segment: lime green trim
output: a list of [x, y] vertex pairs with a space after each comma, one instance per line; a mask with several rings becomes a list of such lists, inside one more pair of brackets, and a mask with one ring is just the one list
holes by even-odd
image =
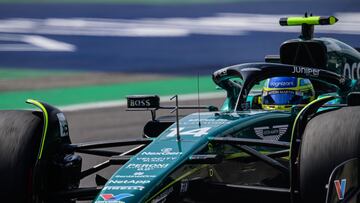
[[330, 16], [329, 18], [329, 22], [331, 26], [332, 25], [336, 23], [337, 22], [335, 17], [334, 16]]
[[[313, 104], [319, 101], [327, 99], [333, 96], [327, 96], [325, 97], [324, 97], [317, 99], [313, 101], [308, 104], [303, 108], [301, 110], [297, 115], [294, 121], [293, 128], [292, 127], [291, 139], [290, 143], [292, 143], [294, 138], [294, 136], [296, 125], [298, 121], [299, 118], [306, 109]], [[291, 157], [292, 150], [290, 145], [290, 152], [289, 157]]]
[[[206, 167], [208, 167], [208, 164], [204, 164], [187, 172], [170, 183], [164, 187], [158, 192], [147, 200], [145, 203], [147, 203], [151, 201], [154, 198], [170, 187], [179, 181], [196, 172]], [[236, 158], [250, 156], [246, 153], [244, 152], [241, 152], [237, 153], [231, 154], [227, 156], [226, 155], [226, 159], [232, 159]], [[265, 151], [261, 151], [262, 154], [267, 154], [271, 152]]]
[[[251, 157], [252, 156], [244, 152], [237, 152], [239, 153], [235, 153], [227, 155], [225, 157], [226, 160], [229, 160], [237, 158], [247, 157]], [[264, 155], [267, 155], [272, 152], [269, 151], [259, 151], [260, 153]], [[280, 157], [284, 159], [289, 159], [289, 156], [283, 156], [285, 157]]]
[[26, 103], [32, 104], [38, 107], [42, 110], [44, 117], [44, 121], [43, 134], [42, 136], [40, 150], [38, 156], [38, 160], [40, 160], [42, 156], [45, 140], [47, 132], [48, 124], [48, 114], [46, 108], [45, 109], [44, 105], [37, 101], [32, 99], [28, 99], [27, 98]]
[[173, 185], [177, 182], [194, 173], [206, 167], [208, 167], [208, 164], [204, 164], [191, 170], [187, 172], [170, 183], [164, 187], [160, 190], [154, 195], [145, 202], [146, 203], [150, 202], [151, 200], [160, 194], [167, 189]]
[[296, 17], [282, 18], [280, 24], [281, 22], [281, 25], [293, 26], [304, 25], [302, 24], [313, 25], [332, 25], [334, 24], [339, 20], [335, 18], [337, 17], [332, 16], [328, 16], [324, 17], [320, 16], [312, 16], [308, 17]]
[[291, 26], [298, 25], [306, 24], [311, 25], [319, 25], [320, 16], [314, 16], [310, 17], [291, 17], [287, 18], [287, 25]]
[[243, 157], [249, 157], [249, 155], [247, 153], [243, 152], [240, 152], [231, 154], [225, 156], [225, 159], [227, 160]]

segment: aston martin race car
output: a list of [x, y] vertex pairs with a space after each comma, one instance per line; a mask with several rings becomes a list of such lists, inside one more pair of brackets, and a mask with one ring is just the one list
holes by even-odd
[[[265, 56], [265, 62], [241, 64], [223, 68], [213, 73], [213, 80], [216, 85], [226, 92], [225, 101], [219, 109], [213, 106], [179, 106], [177, 94], [172, 99], [177, 103], [173, 106], [161, 106], [159, 97], [155, 95], [136, 95], [127, 97], [129, 110], [143, 110], [152, 113], [152, 119], [144, 126], [144, 136], [137, 139], [104, 141], [87, 143], [71, 143], [66, 117], [60, 110], [46, 103], [30, 99], [26, 102], [37, 107], [39, 111], [24, 110], [0, 111], [0, 189], [3, 202], [74, 202], [78, 200], [91, 200], [95, 203], [186, 202], [360, 202], [359, 196], [360, 96], [360, 52], [348, 45], [333, 38], [313, 38], [314, 25], [330, 25], [338, 22], [335, 17], [304, 16], [279, 19], [282, 26], [302, 26], [301, 37], [285, 41], [280, 47], [280, 55]], [[277, 93], [269, 90], [255, 91], [254, 87], [273, 77], [288, 77], [304, 79], [294, 80], [307, 85], [310, 80], [314, 90], [313, 99], [295, 104], [287, 104], [286, 109], [262, 108], [269, 95]], [[113, 165], [118, 165], [118, 170], [109, 178], [96, 175], [96, 187], [80, 188], [79, 184], [81, 179]], [[80, 155], [85, 154], [109, 157], [106, 161], [86, 170], [81, 171], [82, 159]], [[156, 112], [163, 109], [173, 109], [176, 115], [169, 119], [164, 119], [156, 116]], [[178, 113], [183, 109], [208, 109], [182, 117]], [[106, 148], [132, 146], [128, 151], [120, 152]], [[302, 93], [291, 91], [286, 93], [295, 98]], [[269, 83], [266, 88], [273, 87]]]

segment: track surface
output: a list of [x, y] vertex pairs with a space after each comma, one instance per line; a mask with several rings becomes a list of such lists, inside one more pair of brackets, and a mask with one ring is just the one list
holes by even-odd
[[[295, 38], [299, 35], [300, 28], [281, 28], [276, 21], [281, 17], [291, 15], [301, 15], [306, 11], [310, 11], [317, 15], [334, 15], [354, 12], [355, 16], [348, 20], [356, 24], [345, 29], [334, 27], [329, 33], [340, 33], [332, 35], [354, 46], [360, 46], [358, 39], [360, 32], [357, 21], [360, 2], [356, 0], [336, 1], [315, 0], [317, 1], [257, 1], [234, 3], [176, 5], [153, 5], [95, 4], [1, 4], [0, 12], [0, 67], [18, 67], [54, 69], [109, 71], [182, 74], [193, 75], [197, 73], [208, 74], [224, 66], [251, 61], [263, 61], [264, 56], [268, 54], [277, 54], [279, 45], [286, 39]], [[316, 28], [318, 36], [328, 36], [322, 28]], [[55, 46], [48, 46], [48, 42]]]

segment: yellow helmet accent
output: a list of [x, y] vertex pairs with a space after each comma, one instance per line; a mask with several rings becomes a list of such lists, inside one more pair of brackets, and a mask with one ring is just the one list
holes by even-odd
[[281, 110], [286, 111], [291, 110], [293, 105], [306, 104], [311, 101], [315, 99], [315, 92], [313, 87], [309, 79], [298, 78], [294, 77], [274, 77], [266, 80], [262, 91], [261, 103], [263, 110]]

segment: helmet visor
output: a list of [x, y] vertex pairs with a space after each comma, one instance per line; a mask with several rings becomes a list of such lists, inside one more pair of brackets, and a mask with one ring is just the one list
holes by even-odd
[[263, 104], [268, 105], [294, 105], [303, 103], [303, 100], [301, 95], [297, 95], [295, 91], [291, 90], [283, 90], [279, 91], [268, 91], [270, 92], [264, 91], [263, 94]]

